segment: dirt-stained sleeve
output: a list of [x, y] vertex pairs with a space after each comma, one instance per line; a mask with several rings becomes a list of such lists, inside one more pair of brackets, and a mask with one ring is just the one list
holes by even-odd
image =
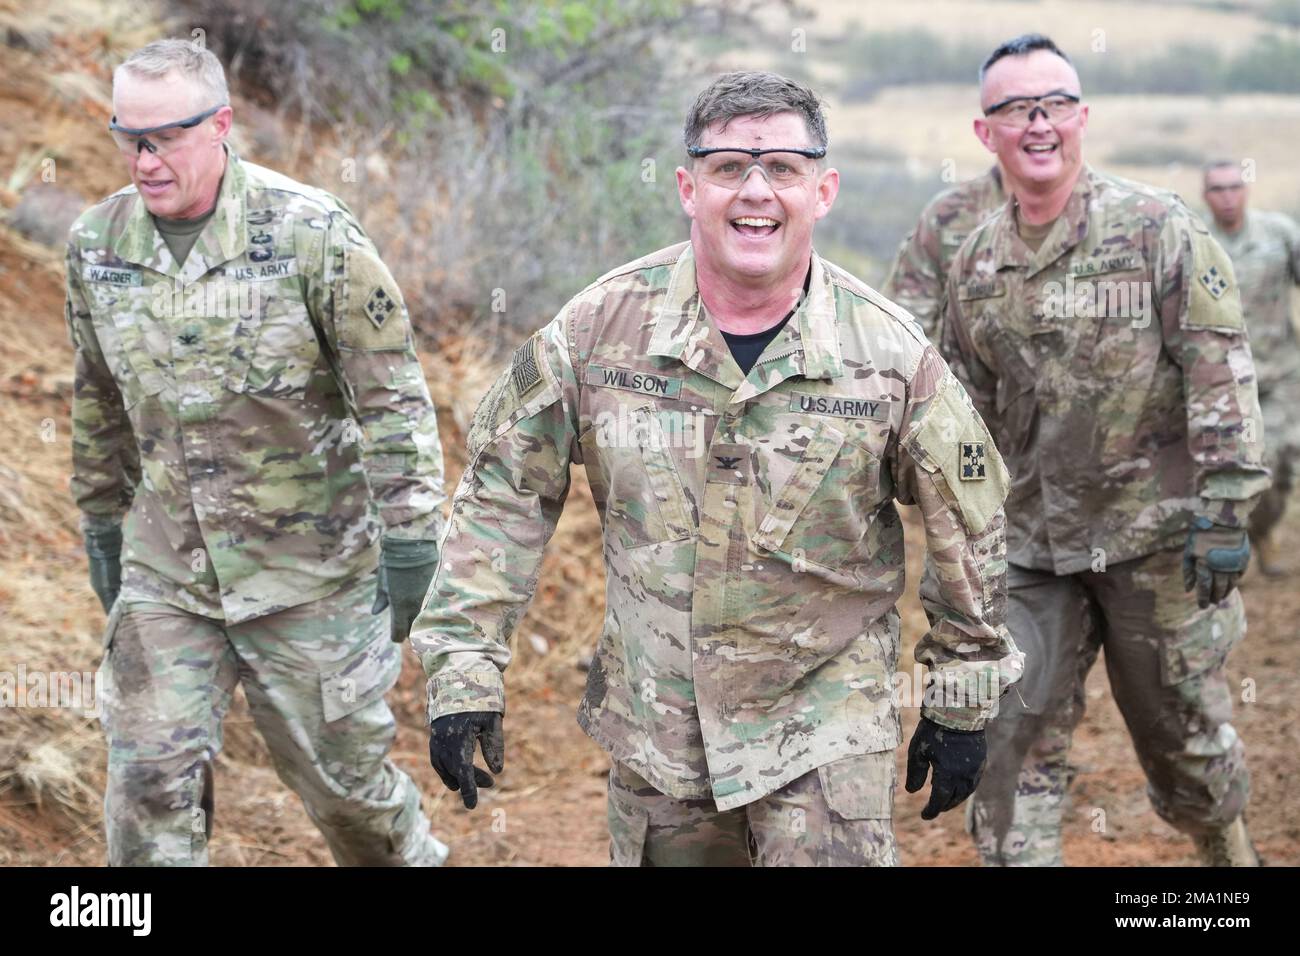
[[1166, 220], [1160, 233], [1155, 277], [1159, 286], [1157, 307], [1166, 348], [1182, 372], [1188, 429], [1188, 442], [1194, 484], [1201, 498], [1201, 510], [1223, 524], [1242, 525], [1259, 495], [1269, 487], [1270, 475], [1263, 463], [1264, 440], [1255, 369], [1247, 335], [1237, 283], [1229, 257], [1192, 213], [1176, 209]]
[[408, 312], [400, 290], [374, 246], [350, 212], [342, 205], [330, 212], [323, 229], [301, 230], [299, 255], [312, 264], [307, 271], [308, 306], [323, 333], [351, 420], [344, 426], [344, 439], [361, 441], [361, 460], [387, 536], [431, 540], [439, 537], [444, 527], [444, 466], [435, 410], [415, 348]]
[[581, 460], [577, 442], [578, 385], [570, 352], [568, 307], [516, 350], [510, 364], [479, 403], [468, 438], [469, 463], [454, 496], [450, 519], [440, 547], [440, 561], [423, 610], [411, 631], [411, 641], [428, 677], [428, 711], [430, 720], [451, 712], [504, 710], [504, 671], [512, 658], [508, 640], [535, 592], [545, 546], [554, 532], [568, 492], [570, 462]]
[[927, 347], [911, 379], [897, 454], [896, 473], [899, 500], [919, 506], [926, 535], [928, 570], [920, 596], [932, 626], [916, 647], [915, 658], [929, 667], [933, 680], [923, 703], [923, 715], [943, 725], [962, 730], [980, 729], [995, 712], [1002, 694], [1023, 672], [1023, 659], [1006, 627], [1006, 555], [1004, 503], [1011, 480], [985, 425], [965, 391], [933, 347]]
[[82, 261], [75, 244], [70, 242], [67, 249], [65, 318], [74, 352], [74, 393], [72, 407], [72, 437], [73, 467], [70, 485], [72, 496], [88, 523], [102, 525], [118, 524], [130, 506], [140, 474], [139, 452], [118, 386], [101, 349], [81, 277]]

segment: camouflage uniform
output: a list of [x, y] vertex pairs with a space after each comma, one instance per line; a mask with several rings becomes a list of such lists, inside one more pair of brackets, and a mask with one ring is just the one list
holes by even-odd
[[[903, 311], [814, 254], [807, 299], [745, 377], [700, 303], [691, 246], [685, 242], [618, 269], [586, 289], [525, 344], [479, 406], [469, 439], [470, 462], [456, 493], [438, 571], [411, 637], [429, 676], [429, 718], [462, 711], [504, 711], [503, 672], [511, 657], [507, 640], [532, 594], [543, 551], [566, 500], [570, 463], [584, 463], [603, 522], [607, 584], [606, 619], [579, 714], [580, 725], [614, 758], [611, 809], [616, 860], [641, 859], [637, 839], [676, 845], [680, 862], [705, 859], [662, 831], [694, 812], [712, 818], [743, 806], [751, 828], [789, 818], [779, 807], [818, 802], [802, 820], [871, 823], [839, 837], [823, 832], [767, 859], [794, 859], [821, 846], [820, 862], [888, 860], [878, 821], [889, 816], [879, 775], [867, 780], [856, 757], [890, 751], [901, 741], [898, 713], [890, 691], [899, 651], [898, 599], [904, 587], [903, 539], [894, 499], [919, 505], [943, 585], [927, 604], [936, 623], [918, 645], [917, 658], [971, 693], [937, 701], [925, 711], [939, 723], [963, 729], [982, 727], [1003, 688], [1018, 677], [1021, 659], [1003, 625], [1004, 466], [960, 386]], [[744, 820], [734, 815], [709, 825], [739, 833]]]
[[[105, 800], [113, 861], [183, 863], [206, 860], [206, 840], [192, 839], [185, 816], [202, 797], [194, 782], [215, 755], [226, 680], [199, 681], [191, 669], [225, 675], [237, 657], [250, 702], [259, 697], [266, 737], [286, 782], [300, 793], [340, 862], [388, 860], [395, 846], [413, 863], [437, 856], [413, 782], [382, 759], [394, 726], [382, 696], [395, 679], [401, 660], [375, 625], [356, 610], [374, 592], [378, 533], [429, 540], [442, 531], [442, 460], [434, 413], [399, 290], [349, 210], [337, 198], [241, 160], [229, 151], [217, 208], [182, 267], [177, 265], [133, 186], [88, 209], [72, 227], [67, 260], [67, 320], [76, 355], [73, 494], [89, 528], [124, 522], [122, 588], [106, 638], [105, 666], [118, 690], [108, 731], [111, 773]], [[354, 848], [367, 838], [373, 847], [368, 855]]]
[[1211, 222], [1211, 233], [1231, 257], [1241, 292], [1243, 311], [1249, 327], [1255, 361], [1265, 432], [1268, 436], [1267, 458], [1274, 475], [1274, 483], [1251, 514], [1251, 533], [1258, 538], [1265, 538], [1283, 515], [1286, 500], [1293, 486], [1295, 461], [1300, 449], [1300, 349], [1292, 319], [1291, 299], [1294, 286], [1300, 283], [1300, 226], [1282, 213], [1249, 211], [1240, 230], [1228, 235]]
[[924, 208], [914, 229], [902, 242], [882, 292], [913, 314], [931, 341], [937, 341], [939, 320], [943, 313], [946, 280], [953, 258], [971, 231], [1005, 201], [999, 169], [996, 165], [985, 174], [939, 193]]
[[1018, 238], [1013, 200], [983, 223], [963, 246], [950, 273], [942, 348], [994, 434], [1014, 476], [1007, 504], [1009, 627], [1027, 657], [1025, 678], [989, 729], [989, 765], [971, 807], [976, 839], [986, 863], [1059, 864], [1061, 813], [1071, 732], [1083, 713], [1083, 679], [1102, 645], [1114, 693], [1133, 738], [1156, 811], [1172, 825], [1193, 834], [1233, 821], [1247, 802], [1248, 782], [1242, 745], [1230, 723], [1231, 701], [1222, 665], [1245, 631], [1240, 593], [1202, 611], [1182, 586], [1180, 556], [1194, 512], [1237, 527], [1270, 478], [1261, 463], [1262, 446], [1254, 371], [1230, 263], [1203, 226], [1175, 195], [1087, 170], [1036, 255]]

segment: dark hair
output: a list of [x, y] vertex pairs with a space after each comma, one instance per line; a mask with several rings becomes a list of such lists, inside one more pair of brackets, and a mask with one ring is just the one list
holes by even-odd
[[828, 142], [825, 122], [819, 98], [811, 89], [775, 73], [759, 71], [740, 71], [722, 74], [700, 93], [688, 113], [684, 130], [684, 142], [689, 147], [698, 146], [706, 129], [720, 120], [723, 128], [734, 118], [746, 116], [764, 117], [790, 111], [802, 116], [814, 146], [826, 146]]
[[1047, 36], [1037, 33], [1030, 33], [1018, 36], [1003, 43], [996, 48], [983, 63], [979, 71], [979, 80], [982, 85], [986, 72], [998, 61], [1009, 56], [1023, 56], [1038, 50], [1046, 50], [1060, 57], [1068, 64], [1073, 65], [1069, 57]]

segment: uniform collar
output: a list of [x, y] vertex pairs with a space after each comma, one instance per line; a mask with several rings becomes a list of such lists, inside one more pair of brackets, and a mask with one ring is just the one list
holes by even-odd
[[246, 172], [235, 151], [225, 144], [227, 161], [214, 212], [197, 239], [183, 267], [178, 266], [138, 192], [126, 225], [114, 242], [114, 251], [120, 259], [135, 263], [184, 282], [193, 282], [218, 265], [230, 261], [243, 253], [248, 243], [245, 203]]
[[1036, 253], [1019, 237], [1017, 225], [1017, 200], [1012, 192], [1002, 208], [1003, 213], [996, 223], [992, 246], [995, 270], [1005, 267], [1028, 268], [1027, 276], [1031, 276], [1048, 267], [1085, 238], [1087, 232], [1090, 201], [1097, 185], [1097, 175], [1089, 165], [1084, 164], [1069, 199]]
[[808, 294], [790, 321], [765, 350], [747, 378], [740, 373], [721, 334], [704, 312], [698, 290], [692, 245], [687, 243], [674, 267], [665, 296], [657, 314], [647, 354], [677, 359], [692, 369], [735, 391], [731, 401], [741, 401], [766, 391], [795, 374], [811, 379], [829, 379], [843, 374], [831, 273], [816, 253], [812, 252]]

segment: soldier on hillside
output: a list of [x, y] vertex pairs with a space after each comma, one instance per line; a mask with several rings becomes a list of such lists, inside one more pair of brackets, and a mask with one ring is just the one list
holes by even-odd
[[434, 569], [445, 495], [437, 425], [400, 292], [354, 216], [337, 197], [239, 159], [225, 142], [233, 121], [224, 73], [215, 55], [181, 40], [163, 40], [132, 54], [114, 73], [112, 136], [133, 183], [86, 211], [72, 227], [67, 258], [67, 319], [76, 359], [73, 495], [82, 512], [92, 583], [110, 617], [105, 639], [105, 723], [109, 748], [105, 811], [110, 864], [206, 864], [214, 801], [212, 764], [221, 745], [221, 723], [239, 683], [282, 780], [298, 794], [340, 865], [441, 864], [448, 850], [431, 835], [414, 782], [386, 759], [396, 728], [383, 697], [400, 671], [400, 650]]
[[1198, 218], [1174, 194], [1096, 172], [1084, 163], [1082, 145], [1088, 117], [1075, 68], [1050, 39], [1030, 34], [998, 46], [981, 69], [981, 108], [975, 132], [999, 160], [1010, 199], [970, 235], [950, 269], [941, 348], [987, 421], [1014, 477], [1007, 505], [1009, 628], [1026, 655], [1025, 679], [989, 727], [989, 766], [970, 809], [976, 842], [986, 864], [1061, 864], [1060, 831], [1071, 735], [1084, 714], [1084, 679], [1102, 646], [1113, 692], [1148, 780], [1151, 800], [1160, 817], [1191, 836], [1209, 864], [1257, 865], [1243, 818], [1250, 788], [1242, 743], [1232, 725], [1224, 659], [1245, 633], [1245, 611], [1236, 584], [1249, 559], [1246, 516], [1267, 484], [1254, 368], [1231, 263]]
[[935, 622], [915, 651], [946, 690], [925, 706], [909, 752], [907, 789], [916, 792], [934, 770], [927, 820], [965, 800], [983, 767], [983, 725], [1022, 664], [1003, 623], [1003, 499], [1008, 476], [980, 418], [936, 351], [901, 309], [812, 251], [813, 227], [835, 202], [839, 174], [823, 164], [828, 139], [821, 107], [812, 91], [770, 72], [724, 74], [698, 96], [686, 123], [687, 165], [676, 170], [680, 199], [692, 223], [690, 240], [617, 268], [583, 291], [523, 345], [479, 406], [469, 439], [470, 460], [455, 498], [438, 571], [411, 638], [429, 676], [430, 754], [441, 779], [472, 807], [491, 776], [472, 764], [477, 740], [490, 770], [501, 771], [508, 640], [533, 593], [544, 549], [564, 508], [572, 462], [585, 465], [603, 523], [608, 608], [578, 722], [614, 759], [608, 787], [612, 861], [618, 865], [894, 864], [898, 859], [891, 824], [899, 714], [891, 690], [901, 641], [896, 603], [904, 588], [904, 549], [896, 500], [918, 505], [938, 577], [924, 600]]
[[1291, 308], [1292, 291], [1300, 281], [1300, 225], [1283, 213], [1247, 209], [1249, 191], [1240, 165], [1226, 160], [1212, 163], [1204, 170], [1204, 198], [1212, 213], [1211, 233], [1230, 256], [1241, 292], [1243, 311], [1249, 327], [1265, 430], [1268, 437], [1267, 460], [1273, 473], [1273, 484], [1250, 515], [1249, 531], [1261, 570], [1270, 575], [1279, 573], [1276, 544], [1270, 534], [1281, 520], [1293, 485], [1296, 459], [1300, 451], [1300, 353]]

